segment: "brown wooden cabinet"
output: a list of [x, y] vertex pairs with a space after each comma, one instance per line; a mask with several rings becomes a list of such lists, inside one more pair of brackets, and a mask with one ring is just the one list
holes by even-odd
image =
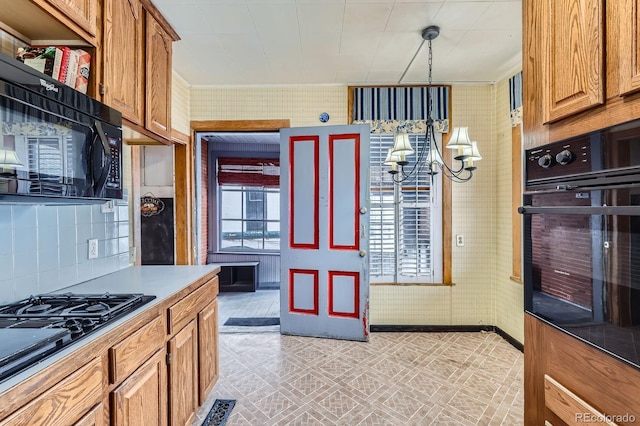
[[543, 47], [542, 56], [543, 63], [544, 99], [543, 103], [545, 122], [555, 121], [604, 103], [604, 0], [564, 0], [548, 2], [545, 19], [546, 29], [539, 34]]
[[208, 273], [159, 303], [141, 308], [132, 318], [85, 345], [79, 347], [77, 351], [49, 366], [15, 386], [0, 393], [0, 426], [76, 425], [81, 426], [112, 424], [117, 425], [190, 425], [195, 414], [217, 380], [218, 374], [218, 311], [217, 307], [218, 281], [216, 270]]
[[166, 353], [163, 348], [153, 356], [117, 387], [111, 394], [112, 423], [116, 425], [167, 425], [166, 389], [166, 370], [165, 359]]
[[198, 407], [198, 339], [196, 323], [194, 318], [168, 342], [169, 396], [170, 418], [170, 425], [190, 425]]
[[104, 426], [105, 422], [105, 415], [103, 402], [97, 405], [77, 422], [73, 426]]
[[619, 0], [621, 11], [627, 12], [621, 17], [619, 39], [620, 47], [619, 51], [620, 65], [620, 95], [628, 95], [637, 92], [640, 88], [640, 63], [638, 62], [640, 58], [640, 38], [638, 37], [640, 29], [639, 14], [640, 0]]
[[218, 314], [216, 297], [218, 293], [218, 278], [215, 277], [190, 294], [180, 300], [169, 308], [167, 312], [169, 329], [168, 353], [170, 419], [171, 425], [181, 425], [190, 424], [198, 408], [203, 402], [218, 378]]
[[103, 80], [104, 102], [122, 112], [123, 118], [135, 124], [143, 125], [144, 79], [144, 42], [145, 38], [144, 27], [144, 12], [140, 0], [105, 0], [104, 7]]
[[167, 32], [151, 14], [146, 13], [146, 80], [145, 127], [149, 130], [168, 139], [171, 139], [171, 93], [172, 71], [172, 40]]
[[98, 29], [97, 16], [97, 0], [46, 0], [72, 21], [88, 33], [91, 37], [96, 37]]
[[[640, 420], [640, 402], [637, 397], [640, 372], [627, 364], [537, 319], [529, 314], [525, 314], [525, 338], [524, 413], [525, 425], [535, 426], [549, 424], [557, 425], [595, 423], [586, 419], [587, 415], [595, 417], [602, 413], [612, 416], [614, 423], [630, 424]], [[627, 419], [635, 417], [635, 421], [623, 420], [625, 415]]]
[[219, 376], [218, 347], [218, 303], [217, 299], [208, 304], [203, 310], [198, 313], [198, 345], [199, 367], [199, 404], [202, 405], [216, 382]]
[[640, 118], [640, 66], [638, 60], [640, 45], [638, 12], [639, 0], [622, 0], [613, 2], [581, 0], [555, 0], [551, 2], [531, 0], [523, 0], [523, 108], [524, 148], [532, 148], [632, 120]]
[[103, 366], [100, 359], [96, 358], [65, 379], [54, 385], [28, 404], [6, 419], [0, 422], [1, 426], [44, 426], [62, 424], [72, 424], [78, 421], [102, 400], [102, 390]]

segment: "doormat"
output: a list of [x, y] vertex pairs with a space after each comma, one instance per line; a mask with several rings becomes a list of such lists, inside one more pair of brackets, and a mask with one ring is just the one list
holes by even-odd
[[202, 426], [224, 426], [226, 423], [237, 400], [216, 399], [212, 407], [207, 416], [201, 425]]
[[279, 325], [280, 321], [279, 317], [255, 317], [239, 318], [231, 317], [222, 325], [227, 326], [250, 326], [254, 327]]

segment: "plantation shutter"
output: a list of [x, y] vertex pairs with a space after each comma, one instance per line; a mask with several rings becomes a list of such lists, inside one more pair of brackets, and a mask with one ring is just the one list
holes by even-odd
[[240, 158], [218, 157], [218, 185], [238, 185], [252, 187], [279, 187], [279, 182], [280, 168], [278, 159]]
[[411, 170], [417, 160], [418, 170], [414, 177], [394, 187], [392, 175], [388, 173], [389, 167], [383, 164], [389, 148], [393, 147], [393, 134], [371, 134], [371, 153], [370, 252], [370, 275], [375, 282], [395, 282], [432, 281], [436, 278], [432, 269], [434, 264], [433, 251], [441, 246], [432, 239], [438, 237], [432, 231], [432, 214], [436, 214], [438, 203], [434, 203], [430, 177], [424, 165], [424, 159], [418, 158], [420, 152], [424, 152], [425, 134], [409, 134], [410, 140], [415, 151], [413, 155], [407, 157], [410, 163], [404, 169]]

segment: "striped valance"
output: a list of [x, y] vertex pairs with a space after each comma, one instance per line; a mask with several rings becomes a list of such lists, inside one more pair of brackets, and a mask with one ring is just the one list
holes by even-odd
[[512, 126], [516, 126], [522, 122], [523, 89], [522, 86], [522, 70], [509, 79], [510, 110], [510, 115]]
[[384, 120], [402, 121], [407, 120], [425, 120], [427, 112], [427, 90], [432, 99], [431, 116], [435, 121], [443, 121], [448, 119], [450, 86], [437, 86], [433, 87], [354, 87], [353, 106], [353, 121]]

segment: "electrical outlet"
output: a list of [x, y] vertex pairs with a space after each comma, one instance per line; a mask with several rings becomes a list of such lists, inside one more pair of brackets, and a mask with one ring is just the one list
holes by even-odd
[[93, 259], [97, 258], [99, 253], [98, 248], [98, 240], [96, 239], [89, 239], [88, 242], [88, 257], [89, 259]]
[[136, 261], [136, 253], [137, 255], [136, 247], [134, 246], [129, 248], [129, 263], [134, 264]]
[[456, 246], [461, 247], [465, 246], [464, 245], [464, 236], [461, 234], [457, 234], [456, 237]]

